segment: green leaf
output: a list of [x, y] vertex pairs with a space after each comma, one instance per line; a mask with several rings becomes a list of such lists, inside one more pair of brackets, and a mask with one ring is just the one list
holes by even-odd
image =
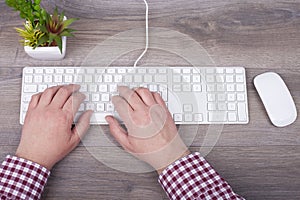
[[34, 0], [34, 3], [38, 5], [40, 4], [41, 0]]
[[73, 23], [75, 21], [79, 19], [76, 18], [70, 18], [72, 19], [68, 19], [63, 22], [63, 29], [67, 28], [67, 27]]
[[62, 41], [61, 37], [58, 36], [53, 39], [56, 41], [56, 42], [60, 50], [60, 51], [62, 55]]
[[75, 36], [71, 33], [65, 30], [59, 35], [62, 36], [73, 37]]

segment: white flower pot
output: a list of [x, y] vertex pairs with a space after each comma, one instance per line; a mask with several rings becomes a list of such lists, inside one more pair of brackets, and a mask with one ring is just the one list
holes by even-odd
[[66, 51], [66, 44], [67, 38], [68, 37], [64, 36], [62, 38], [62, 54], [60, 51], [58, 47], [59, 46], [51, 47], [38, 47], [34, 49], [33, 48], [28, 46], [24, 46], [24, 49], [27, 54], [31, 57], [35, 59], [42, 60], [46, 60], [50, 61], [57, 60], [61, 60], [65, 57]]

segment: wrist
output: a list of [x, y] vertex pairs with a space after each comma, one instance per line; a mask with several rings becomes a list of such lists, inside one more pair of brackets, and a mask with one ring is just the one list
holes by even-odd
[[187, 149], [183, 154], [175, 159], [167, 165], [165, 167], [158, 169], [156, 169], [157, 174], [159, 175], [168, 167], [173, 163], [178, 160], [192, 153]]
[[54, 165], [55, 164], [51, 164], [51, 163], [46, 161], [46, 160], [38, 158], [39, 157], [28, 154], [20, 152], [17, 151], [15, 154], [16, 157], [22, 158], [29, 161], [36, 163], [50, 171]]

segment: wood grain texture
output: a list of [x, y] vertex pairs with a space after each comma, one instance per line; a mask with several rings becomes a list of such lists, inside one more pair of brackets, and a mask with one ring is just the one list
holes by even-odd
[[[250, 123], [246, 125], [225, 125], [219, 140], [207, 159], [232, 186], [236, 192], [249, 199], [300, 199], [300, 173], [300, 120], [285, 128], [274, 128], [268, 119], [261, 102], [253, 86], [253, 77], [267, 71], [275, 71], [281, 75], [290, 89], [298, 108], [300, 103], [300, 2], [291, 0], [276, 1], [270, 0], [241, 1], [235, 0], [216, 1], [190, 0], [152, 0], [149, 4], [150, 27], [168, 28], [187, 35], [202, 45], [218, 66], [246, 66], [250, 116]], [[22, 70], [23, 66], [79, 66], [94, 47], [111, 37], [121, 32], [144, 27], [144, 1], [132, 0], [121, 1], [95, 0], [82, 1], [76, 0], [45, 0], [41, 3], [50, 10], [57, 6], [60, 10], [64, 9], [67, 16], [81, 18], [72, 27], [78, 30], [75, 38], [68, 38], [68, 46], [66, 58], [62, 61], [54, 62], [35, 61], [27, 56], [18, 41], [19, 37], [13, 28], [22, 26], [22, 22], [16, 13], [6, 6], [4, 0], [0, 2], [0, 128], [0, 154], [2, 158], [9, 153], [14, 154], [20, 138], [19, 111]], [[42, 198], [45, 199], [168, 199], [157, 182], [157, 177], [154, 173], [132, 174], [111, 169], [91, 156], [81, 143], [78, 148], [54, 168]], [[156, 63], [172, 66], [179, 65], [188, 65], [187, 61], [171, 53], [155, 49], [151, 49], [141, 61], [141, 64]], [[141, 50], [130, 52], [121, 56], [112, 65], [131, 65], [142, 50], [142, 45]], [[198, 151], [210, 126], [204, 125], [197, 128], [198, 134], [191, 146], [191, 150]], [[102, 127], [112, 144], [96, 141], [93, 145], [111, 148], [118, 144], [109, 136], [108, 127]], [[191, 131], [196, 131], [194, 126], [180, 126], [184, 138], [191, 138]], [[88, 134], [99, 134], [100, 127], [93, 126]]]

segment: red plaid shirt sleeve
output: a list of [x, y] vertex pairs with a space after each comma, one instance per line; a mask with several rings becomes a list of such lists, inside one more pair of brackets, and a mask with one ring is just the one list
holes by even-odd
[[212, 167], [204, 158], [200, 156], [200, 153], [193, 153], [176, 161], [165, 169], [159, 176], [159, 182], [167, 194], [170, 199], [179, 200], [209, 199], [244, 199], [244, 198], [234, 193], [230, 186]]
[[0, 194], [1, 200], [15, 199], [20, 199], [33, 200], [40, 199], [42, 193], [45, 185], [50, 174], [50, 171], [38, 164], [24, 159], [13, 156], [8, 155], [5, 160], [2, 164], [0, 168]]

